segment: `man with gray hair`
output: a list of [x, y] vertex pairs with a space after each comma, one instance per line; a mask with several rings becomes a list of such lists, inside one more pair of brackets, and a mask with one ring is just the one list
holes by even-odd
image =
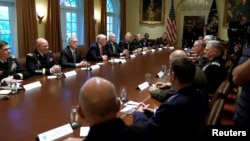
[[88, 49], [86, 57], [87, 61], [104, 61], [108, 59], [107, 55], [105, 55], [104, 46], [105, 46], [107, 41], [106, 42], [107, 38], [106, 35], [102, 34], [98, 34], [96, 37], [96, 41], [90, 45], [89, 49]]
[[60, 59], [60, 63], [62, 67], [72, 67], [70, 68], [82, 67], [86, 66], [87, 62], [82, 60], [84, 59], [78, 47], [78, 41], [76, 37], [70, 37], [68, 40], [68, 46], [62, 50], [64, 51], [61, 52]]
[[220, 42], [215, 40], [210, 40], [209, 42], [208, 40], [205, 50], [205, 57], [209, 60], [205, 66], [202, 69], [204, 72], [206, 76], [207, 80], [206, 92], [209, 94], [214, 94], [217, 89], [222, 82], [222, 81], [226, 79], [226, 75], [225, 60], [223, 59], [223, 55], [224, 53], [223, 48]]

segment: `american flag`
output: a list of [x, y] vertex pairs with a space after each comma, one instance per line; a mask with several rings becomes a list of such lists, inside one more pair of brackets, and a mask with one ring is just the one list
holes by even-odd
[[172, 2], [170, 10], [169, 15], [166, 22], [166, 27], [168, 38], [168, 42], [171, 44], [175, 42], [177, 38], [176, 31], [176, 23], [175, 18], [174, 5], [174, 1], [172, 0]]

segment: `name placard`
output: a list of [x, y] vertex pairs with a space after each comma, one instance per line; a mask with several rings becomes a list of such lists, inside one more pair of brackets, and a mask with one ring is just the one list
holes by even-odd
[[53, 75], [49, 76], [46, 77], [49, 79], [53, 79], [58, 77], [54, 75]]
[[155, 49], [151, 49], [151, 52], [155, 52]]
[[175, 48], [172, 46], [168, 48], [171, 50], [173, 50]]
[[147, 88], [148, 86], [149, 88], [149, 83], [148, 82], [144, 82], [138, 85], [139, 90], [143, 90]]
[[91, 68], [92, 70], [97, 69], [101, 68], [100, 67], [100, 65], [96, 64], [97, 65], [92, 65]]
[[40, 81], [37, 81], [32, 83], [24, 85], [23, 86], [26, 91], [29, 90], [36, 88], [41, 86], [41, 85]]
[[146, 51], [144, 51], [143, 50], [142, 55], [145, 55], [146, 53]]
[[72, 71], [71, 71], [64, 73], [65, 77], [69, 77], [77, 74], [75, 70], [74, 70]]
[[164, 76], [164, 74], [161, 70], [158, 74], [157, 72], [157, 76], [160, 78]]
[[90, 129], [90, 127], [86, 126], [85, 127], [81, 127], [80, 130], [80, 136], [84, 137], [87, 136]]
[[73, 132], [73, 130], [70, 125], [69, 123], [64, 125], [63, 125], [59, 127], [53, 129], [42, 133], [40, 134], [38, 134], [39, 141], [51, 141], [59, 138], [69, 134]]
[[136, 56], [137, 55], [134, 54], [130, 55], [130, 58], [135, 58]]
[[162, 48], [158, 48], [159, 51], [162, 51]]

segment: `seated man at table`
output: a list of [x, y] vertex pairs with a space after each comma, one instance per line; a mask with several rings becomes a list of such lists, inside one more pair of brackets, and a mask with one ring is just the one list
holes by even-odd
[[155, 41], [155, 45], [153, 46], [158, 47], [163, 47], [168, 45], [167, 40], [167, 32], [164, 32], [161, 37], [157, 38]]
[[68, 44], [69, 44], [66, 48], [65, 47], [61, 53], [60, 58], [60, 63], [62, 67], [72, 67], [70, 68], [82, 67], [86, 66], [86, 61], [83, 61], [84, 58], [83, 57], [78, 47], [78, 41], [76, 37], [70, 37], [68, 40]]
[[116, 41], [115, 42], [116, 38], [116, 37], [114, 33], [110, 33], [109, 35], [109, 39], [106, 44], [105, 47], [105, 51], [108, 57], [117, 57], [124, 56], [128, 54], [128, 50], [123, 50], [120, 48], [119, 47]]
[[49, 45], [47, 40], [43, 38], [38, 38], [36, 41], [36, 49], [32, 52], [27, 54], [26, 58], [26, 62], [27, 68], [31, 74], [32, 75], [49, 75], [55, 73], [57, 73], [61, 71], [61, 67], [59, 65], [55, 65], [55, 61], [51, 51], [47, 50], [49, 49]]
[[[170, 86], [168, 82], [156, 82], [156, 85], [150, 86], [149, 89], [148, 89], [152, 97], [160, 101], [161, 102], [163, 102], [174, 94], [175, 92], [174, 88]], [[196, 71], [195, 76], [193, 81], [193, 85], [197, 88], [204, 90], [205, 86], [207, 82], [206, 77], [204, 73], [200, 68], [196, 66]], [[171, 66], [171, 62], [175, 59], [181, 57], [186, 57], [187, 59], [187, 54], [182, 50], [176, 50], [172, 52], [169, 57], [169, 63]]]
[[132, 36], [130, 32], [127, 32], [124, 37], [124, 39], [120, 40], [119, 45], [120, 50], [127, 50], [131, 55], [133, 53], [134, 49], [132, 45], [131, 44], [131, 36]]
[[7, 42], [2, 40], [0, 40], [0, 86], [3, 85], [9, 85], [10, 83], [11, 82], [16, 79], [17, 81], [21, 81], [24, 79], [28, 78], [30, 75], [28, 71], [20, 65], [20, 64], [14, 56], [10, 56], [10, 48]]
[[205, 43], [203, 40], [198, 40], [194, 41], [194, 44], [192, 50], [194, 51], [194, 55], [195, 55], [197, 56], [192, 56], [194, 60], [194, 62], [198, 67], [202, 69], [205, 64], [206, 64], [208, 60], [205, 56], [205, 53], [204, 52], [206, 44]]
[[[142, 140], [147, 140], [148, 134], [145, 128], [138, 126], [130, 126], [126, 125], [122, 119], [117, 117], [117, 113], [119, 112], [121, 104], [119, 99], [117, 97], [115, 86], [109, 81], [103, 78], [99, 77], [93, 77], [87, 80], [80, 90], [79, 97], [79, 101], [78, 112], [81, 118], [83, 118], [87, 122], [90, 127], [87, 137], [86, 136], [85, 141], [97, 141], [101, 140], [108, 141], [113, 141]], [[67, 141], [77, 140], [77, 138], [68, 138]]]
[[[133, 115], [133, 123], [136, 125], [140, 124], [145, 125], [149, 128], [154, 128], [157, 137], [162, 138], [166, 141], [166, 136], [169, 138], [173, 138], [176, 140], [182, 140], [184, 136], [185, 140], [194, 140], [196, 137], [204, 121], [208, 111], [208, 96], [204, 93], [196, 89], [193, 85], [193, 81], [195, 74], [196, 68], [190, 59], [185, 57], [175, 58], [171, 64], [170, 77], [170, 81], [173, 87], [176, 91], [176, 93], [164, 102], [156, 109], [149, 108], [150, 105], [147, 105], [143, 103], [140, 103], [136, 111]], [[161, 134], [163, 130], [166, 134]]]
[[89, 50], [88, 48], [86, 57], [87, 61], [104, 61], [108, 59], [107, 55], [105, 55], [105, 52], [104, 48], [106, 44], [107, 41], [105, 40], [107, 39], [106, 35], [102, 34], [98, 34], [96, 37], [96, 41], [90, 45]]
[[208, 60], [208, 61], [202, 69], [204, 72], [207, 79], [206, 93], [207, 93], [211, 96], [213, 95], [222, 82], [226, 79], [226, 74], [227, 76], [225, 65], [225, 61], [223, 58], [224, 53], [223, 48], [220, 42], [215, 40], [211, 40], [207, 42], [205, 50], [205, 56]]

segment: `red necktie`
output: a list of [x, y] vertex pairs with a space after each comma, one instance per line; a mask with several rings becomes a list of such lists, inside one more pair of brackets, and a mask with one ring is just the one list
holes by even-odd
[[102, 56], [103, 55], [102, 48], [101, 46], [100, 48], [100, 55]]

